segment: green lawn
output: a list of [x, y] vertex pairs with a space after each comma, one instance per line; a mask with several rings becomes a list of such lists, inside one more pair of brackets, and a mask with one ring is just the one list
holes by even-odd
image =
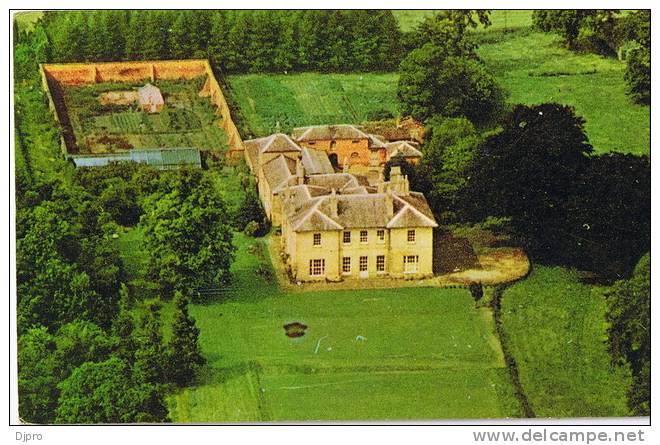
[[[519, 416], [519, 411], [493, 331], [491, 319], [486, 309], [476, 309], [468, 291], [447, 289], [394, 289], [283, 294], [272, 283], [255, 272], [259, 265], [268, 264], [269, 260], [261, 242], [239, 234], [236, 238], [239, 249], [233, 270], [237, 278], [225, 300], [205, 305], [195, 305], [190, 309], [201, 331], [200, 343], [208, 361], [198, 386], [181, 391], [170, 398], [171, 414], [176, 422], [283, 420], [471, 418], [489, 418]], [[294, 339], [285, 336], [283, 325], [295, 321], [305, 323], [308, 328], [305, 336]], [[355, 340], [360, 334], [366, 341]]]
[[556, 102], [573, 106], [578, 114], [586, 119], [585, 127], [590, 140], [597, 153], [618, 152], [637, 154], [650, 154], [650, 107], [634, 105], [625, 93], [627, 87], [624, 80], [625, 62], [590, 54], [577, 54], [564, 48], [558, 36], [527, 30], [502, 35], [498, 42], [481, 44], [478, 53], [499, 82], [510, 94], [509, 103], [536, 104], [546, 102]]
[[398, 112], [398, 103], [396, 97], [396, 84], [398, 76], [394, 73], [332, 74], [302, 73], [304, 74], [280, 75], [254, 74], [230, 76], [229, 80], [234, 98], [242, 113], [251, 132], [257, 136], [264, 136], [277, 131], [288, 132], [297, 126], [332, 123], [359, 123], [367, 119], [370, 112], [381, 110], [387, 110], [395, 116]]
[[[616, 152], [639, 154], [650, 154], [650, 107], [633, 104], [625, 93], [624, 62], [591, 54], [576, 54], [564, 48], [558, 36], [532, 31], [531, 26], [531, 12], [527, 10], [513, 11], [496, 10], [490, 15], [493, 25], [485, 30], [479, 29], [479, 54], [498, 81], [509, 92], [509, 103], [534, 104], [553, 101], [573, 106], [578, 114], [586, 119], [586, 131], [597, 153]], [[255, 136], [263, 136], [276, 131], [288, 132], [295, 126], [329, 123], [362, 123], [370, 112], [383, 109], [395, 114], [398, 110], [396, 92], [398, 76], [394, 73], [330, 74], [304, 73], [288, 75], [238, 75], [229, 77], [232, 93], [245, 118], [245, 124]], [[395, 11], [403, 28], [431, 11]], [[502, 32], [505, 28], [511, 32]]]
[[508, 339], [511, 352], [518, 365], [522, 386], [537, 416], [542, 417], [579, 417], [624, 416], [628, 414], [625, 392], [629, 384], [629, 373], [624, 369], [612, 366], [606, 347], [605, 303], [601, 288], [580, 284], [576, 275], [564, 269], [537, 266], [530, 277], [505, 291], [502, 302], [503, 326]]

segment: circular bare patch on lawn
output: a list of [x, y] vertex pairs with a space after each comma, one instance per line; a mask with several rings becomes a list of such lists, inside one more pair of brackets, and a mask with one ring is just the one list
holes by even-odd
[[291, 338], [302, 337], [305, 333], [306, 328], [307, 330], [307, 325], [299, 322], [295, 322], [287, 324], [283, 326], [285, 330], [285, 335]]

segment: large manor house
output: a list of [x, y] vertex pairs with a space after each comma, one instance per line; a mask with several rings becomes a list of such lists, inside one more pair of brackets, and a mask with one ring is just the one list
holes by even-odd
[[295, 128], [291, 136], [279, 133], [267, 137], [245, 141], [245, 159], [256, 178], [260, 200], [273, 225], [281, 227], [281, 249], [289, 272], [298, 281], [360, 279], [381, 277], [406, 278], [420, 278], [433, 274], [433, 229], [438, 225], [423, 194], [410, 190], [408, 178], [402, 174], [399, 167], [392, 167], [389, 181], [384, 180], [383, 169], [386, 162], [394, 156], [402, 156], [410, 163], [418, 163], [422, 154], [413, 143], [406, 141], [385, 142], [379, 137], [365, 132], [353, 125], [326, 125]]

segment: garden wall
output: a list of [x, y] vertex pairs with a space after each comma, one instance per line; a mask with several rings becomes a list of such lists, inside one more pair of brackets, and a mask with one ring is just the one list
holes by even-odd
[[228, 105], [220, 87], [207, 60], [170, 60], [168, 61], [146, 61], [60, 64], [44, 64], [40, 66], [43, 87], [46, 92], [50, 106], [63, 129], [62, 147], [65, 155], [76, 153], [77, 149], [68, 124], [67, 110], [58, 94], [60, 85], [80, 85], [105, 82], [120, 82], [131, 83], [148, 80], [152, 82], [160, 80], [192, 79], [206, 74], [207, 80], [200, 94], [209, 97], [211, 101], [216, 107], [222, 118], [220, 125], [227, 134], [229, 149], [226, 156], [233, 160], [242, 159], [244, 147], [242, 139], [232, 119]]

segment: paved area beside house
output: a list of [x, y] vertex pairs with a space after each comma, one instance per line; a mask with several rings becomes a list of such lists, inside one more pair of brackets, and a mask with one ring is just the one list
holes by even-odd
[[272, 234], [265, 239], [280, 288], [288, 292], [299, 292], [358, 289], [374, 289], [408, 287], [440, 287], [465, 286], [475, 283], [490, 286], [514, 282], [525, 277], [529, 273], [530, 267], [529, 259], [523, 250], [519, 248], [498, 248], [481, 255], [477, 255], [478, 265], [472, 268], [434, 276], [430, 278], [409, 280], [403, 279], [384, 278], [366, 279], [351, 278], [338, 282], [317, 282], [293, 283], [288, 276], [280, 251], [280, 237]]

